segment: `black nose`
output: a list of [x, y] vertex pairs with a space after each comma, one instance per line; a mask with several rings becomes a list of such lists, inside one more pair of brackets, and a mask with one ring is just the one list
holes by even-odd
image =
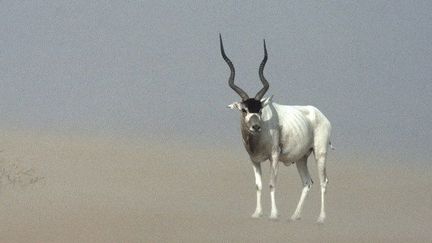
[[260, 130], [260, 126], [258, 125], [253, 125], [252, 127], [255, 131], [259, 131]]

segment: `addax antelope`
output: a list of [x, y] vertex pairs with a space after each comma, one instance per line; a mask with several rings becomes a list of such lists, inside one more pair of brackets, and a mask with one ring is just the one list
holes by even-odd
[[326, 217], [325, 208], [325, 197], [328, 180], [326, 173], [326, 159], [330, 141], [331, 125], [328, 119], [316, 108], [312, 106], [290, 106], [278, 104], [272, 101], [272, 97], [262, 98], [269, 88], [269, 84], [263, 73], [267, 58], [266, 44], [264, 39], [264, 57], [259, 67], [259, 77], [264, 87], [251, 99], [245, 91], [234, 84], [235, 72], [234, 65], [225, 53], [221, 36], [219, 36], [221, 53], [223, 58], [229, 66], [231, 72], [228, 81], [229, 86], [241, 97], [241, 101], [232, 103], [228, 108], [240, 110], [241, 133], [244, 145], [250, 157], [255, 175], [256, 191], [256, 209], [251, 217], [257, 218], [263, 215], [261, 203], [262, 178], [261, 163], [270, 160], [270, 182], [271, 210], [270, 219], [279, 218], [275, 200], [276, 181], [280, 162], [288, 165], [295, 163], [303, 185], [303, 189], [295, 211], [292, 216], [292, 220], [300, 219], [305, 199], [313, 183], [308, 170], [307, 159], [312, 152], [317, 163], [321, 192], [321, 209], [317, 222], [322, 223]]

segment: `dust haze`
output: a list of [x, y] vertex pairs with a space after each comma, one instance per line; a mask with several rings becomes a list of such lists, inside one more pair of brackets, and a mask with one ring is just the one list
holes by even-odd
[[[201, 3], [186, 1], [179, 3], [164, 1], [1, 1], [0, 6], [0, 207], [0, 242], [76, 242], [223, 241], [370, 242], [429, 242], [432, 236], [427, 226], [432, 224], [431, 133], [432, 53], [432, 3], [425, 1], [408, 2], [398, 1], [255, 3], [244, 1]], [[262, 39], [266, 39], [269, 57], [265, 72], [275, 103], [316, 106], [329, 118], [333, 127], [332, 141], [337, 150], [330, 152], [328, 163], [327, 221], [322, 227], [313, 224], [319, 212], [319, 187], [316, 182], [306, 202], [301, 222], [288, 222], [300, 195], [301, 185], [295, 166], [283, 167], [278, 178], [277, 201], [282, 218], [277, 222], [248, 218], [254, 209], [255, 191], [252, 168], [241, 142], [238, 114], [225, 107], [240, 97], [227, 86], [229, 70], [219, 53], [218, 33], [223, 34], [225, 50], [236, 67], [236, 84], [249, 93], [256, 93], [260, 88], [258, 66], [263, 56]], [[270, 209], [268, 190], [263, 190], [263, 209], [267, 217]], [[309, 161], [312, 178], [318, 181], [312, 157]], [[264, 165], [264, 176], [269, 167]]]

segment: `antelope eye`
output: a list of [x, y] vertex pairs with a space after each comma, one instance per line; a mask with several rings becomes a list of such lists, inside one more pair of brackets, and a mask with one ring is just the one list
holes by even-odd
[[241, 111], [244, 113], [246, 113], [246, 110], [243, 108]]

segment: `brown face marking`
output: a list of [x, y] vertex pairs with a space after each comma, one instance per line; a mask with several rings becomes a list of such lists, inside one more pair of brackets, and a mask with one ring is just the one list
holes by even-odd
[[248, 109], [249, 113], [259, 113], [262, 108], [262, 106], [261, 101], [257, 100], [253, 98], [251, 98], [242, 102], [247, 109]]

